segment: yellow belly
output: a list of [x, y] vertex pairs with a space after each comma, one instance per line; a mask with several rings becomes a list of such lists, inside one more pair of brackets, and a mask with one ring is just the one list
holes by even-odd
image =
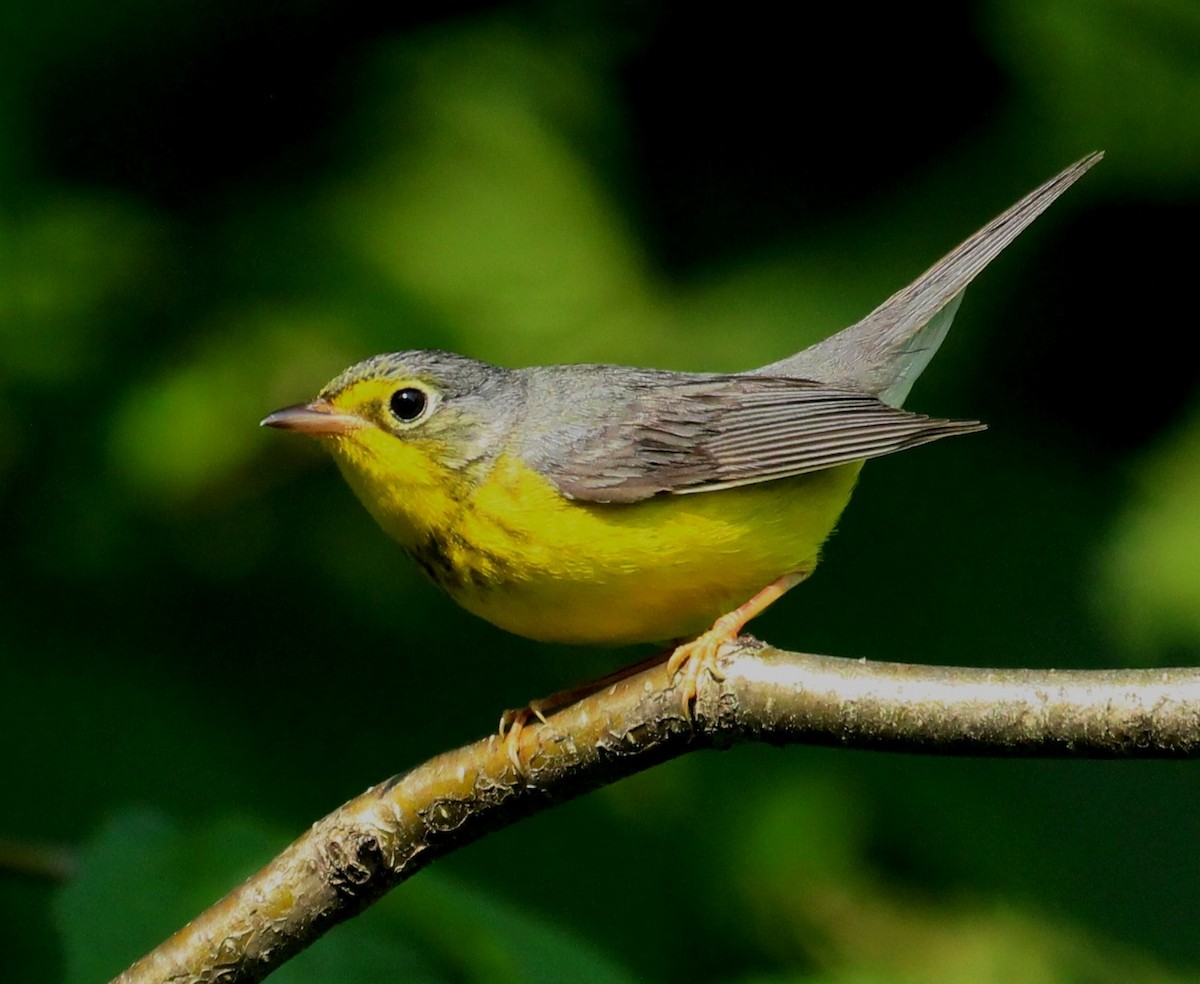
[[714, 492], [659, 496], [634, 504], [592, 504], [564, 499], [547, 481], [510, 458], [499, 463], [487, 480], [470, 492], [470, 503], [414, 540], [407, 522], [392, 530], [425, 569], [462, 607], [513, 633], [544, 641], [609, 644], [661, 641], [692, 636], [787, 572], [813, 570], [821, 547], [849, 498], [861, 465], [857, 463], [799, 477]]

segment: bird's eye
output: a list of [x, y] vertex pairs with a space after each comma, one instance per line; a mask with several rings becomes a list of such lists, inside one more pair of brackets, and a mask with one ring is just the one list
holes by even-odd
[[392, 414], [399, 420], [403, 422], [412, 422], [421, 416], [425, 411], [429, 402], [427, 394], [423, 391], [415, 387], [405, 387], [392, 394], [389, 401], [389, 407]]

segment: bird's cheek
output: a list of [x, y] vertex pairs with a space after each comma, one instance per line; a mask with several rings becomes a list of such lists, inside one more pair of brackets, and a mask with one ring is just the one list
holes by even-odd
[[365, 486], [364, 491], [383, 497], [416, 493], [421, 490], [444, 488], [447, 478], [436, 456], [422, 444], [405, 440], [378, 429], [370, 429], [355, 433], [337, 442], [334, 453], [348, 478], [357, 477], [351, 484]]

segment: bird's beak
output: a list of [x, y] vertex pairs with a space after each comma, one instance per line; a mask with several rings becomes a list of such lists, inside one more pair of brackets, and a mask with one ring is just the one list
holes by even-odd
[[261, 421], [259, 425], [293, 431], [311, 436], [342, 436], [359, 429], [370, 426], [369, 422], [357, 416], [338, 412], [332, 404], [321, 398], [308, 403], [285, 408], [270, 414]]

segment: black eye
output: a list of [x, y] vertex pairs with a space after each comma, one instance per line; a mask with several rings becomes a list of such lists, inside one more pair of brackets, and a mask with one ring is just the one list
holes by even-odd
[[393, 415], [400, 420], [407, 422], [412, 421], [419, 417], [427, 407], [428, 399], [426, 393], [416, 387], [407, 387], [397, 391], [390, 397], [389, 406]]

